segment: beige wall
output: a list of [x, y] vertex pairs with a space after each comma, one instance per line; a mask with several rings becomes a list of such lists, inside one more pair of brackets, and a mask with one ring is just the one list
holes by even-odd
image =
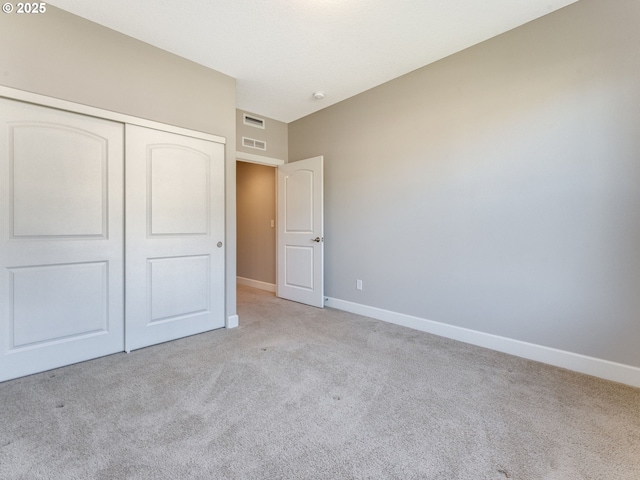
[[237, 163], [237, 211], [238, 215], [237, 238], [237, 276], [271, 284], [276, 284], [276, 229], [271, 226], [271, 221], [276, 219], [276, 198], [275, 193], [276, 183], [275, 168], [267, 166], [241, 162]]
[[36, 15], [0, 15], [0, 85], [24, 90], [226, 137], [227, 237], [226, 241], [227, 315], [235, 314], [236, 305], [235, 240], [235, 80], [227, 76], [118, 33], [48, 5], [46, 14]]
[[[640, 366], [640, 54], [640, 3], [636, 0], [582, 0], [555, 13], [290, 124], [289, 158], [325, 155], [326, 291], [328, 296], [629, 365]], [[356, 290], [356, 279], [363, 279], [363, 291]]]
[[[255, 155], [259, 155], [286, 161], [288, 160], [288, 124], [264, 116], [241, 110], [237, 110], [236, 117], [236, 127], [237, 137], [236, 150], [239, 152], [249, 153]], [[242, 145], [242, 137], [246, 137], [259, 140], [265, 141], [267, 145], [266, 151], [244, 147]], [[253, 126], [245, 125], [243, 121], [243, 113], [247, 113], [251, 115], [265, 120], [265, 128], [261, 129]]]

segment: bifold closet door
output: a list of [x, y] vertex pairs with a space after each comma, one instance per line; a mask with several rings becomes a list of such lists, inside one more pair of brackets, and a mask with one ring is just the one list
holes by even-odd
[[0, 100], [0, 381], [6, 380], [121, 351], [124, 347], [123, 302], [123, 125], [108, 121], [6, 99]]
[[131, 125], [126, 125], [126, 305], [125, 309], [126, 325], [125, 347], [127, 351], [222, 327], [224, 323], [224, 145], [199, 139]]

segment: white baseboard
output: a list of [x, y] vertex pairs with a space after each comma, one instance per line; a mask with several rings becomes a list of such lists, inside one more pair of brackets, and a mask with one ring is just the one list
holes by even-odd
[[232, 315], [227, 318], [227, 321], [225, 327], [228, 328], [237, 328], [239, 325], [239, 317], [236, 313], [236, 315]]
[[271, 292], [276, 292], [276, 285], [269, 283], [237, 276], [237, 283], [243, 285], [252, 287]]
[[640, 368], [539, 345], [433, 321], [338, 299], [329, 297], [325, 306], [373, 318], [379, 320], [479, 346], [582, 373], [640, 388]]

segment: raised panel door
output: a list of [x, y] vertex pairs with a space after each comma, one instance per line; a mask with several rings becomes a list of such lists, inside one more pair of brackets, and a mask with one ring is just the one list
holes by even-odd
[[222, 327], [224, 323], [224, 159], [224, 145], [217, 143], [131, 125], [127, 125], [126, 208], [126, 347], [127, 351]]
[[6, 99], [0, 100], [0, 380], [1, 381], [121, 351], [124, 346], [123, 304], [123, 124]]
[[324, 268], [323, 197], [323, 156], [292, 162], [278, 167], [278, 194], [277, 285], [277, 296], [321, 308], [324, 308]]

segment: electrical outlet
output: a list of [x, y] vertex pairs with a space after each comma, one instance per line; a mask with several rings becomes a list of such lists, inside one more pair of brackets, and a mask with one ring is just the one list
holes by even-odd
[[357, 291], [358, 290], [363, 290], [363, 283], [361, 279], [357, 279], [356, 284]]

